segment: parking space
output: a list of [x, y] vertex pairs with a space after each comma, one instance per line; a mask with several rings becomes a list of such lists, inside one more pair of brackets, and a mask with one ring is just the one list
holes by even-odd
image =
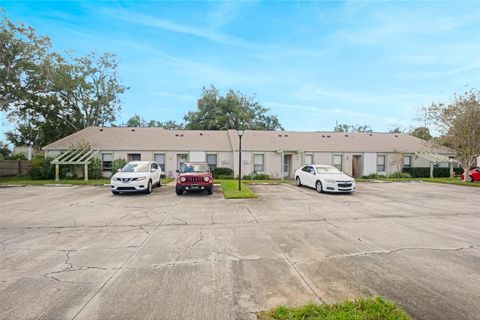
[[394, 301], [417, 319], [480, 319], [480, 208], [473, 200], [480, 195], [479, 190], [457, 186], [417, 183], [364, 183], [353, 195], [319, 194], [314, 190], [287, 185], [252, 185], [259, 198], [244, 200], [225, 200], [218, 189], [213, 195], [194, 193], [178, 197], [171, 186], [154, 189], [151, 195], [133, 194], [114, 196], [105, 187], [29, 187], [0, 189], [1, 202], [0, 229], [1, 256], [0, 319], [255, 319], [255, 312], [281, 304], [297, 305], [312, 301], [329, 302], [369, 295], [382, 295]]

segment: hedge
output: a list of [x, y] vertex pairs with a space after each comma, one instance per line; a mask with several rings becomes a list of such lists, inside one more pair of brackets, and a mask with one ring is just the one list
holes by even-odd
[[212, 170], [212, 174], [214, 178], [220, 178], [221, 175], [223, 177], [221, 178], [229, 177], [229, 176], [233, 178], [233, 170], [229, 168], [223, 167], [218, 167]]
[[[430, 176], [430, 168], [428, 167], [412, 167], [410, 168], [403, 168], [402, 172], [410, 174], [413, 178], [429, 178]], [[435, 167], [433, 171], [434, 178], [435, 177], [450, 177], [450, 168], [446, 167]], [[455, 175], [459, 175], [463, 173], [463, 169], [461, 168], [453, 168], [454, 173]]]

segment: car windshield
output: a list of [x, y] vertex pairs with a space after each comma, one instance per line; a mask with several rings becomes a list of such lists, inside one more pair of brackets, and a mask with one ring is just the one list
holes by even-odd
[[149, 167], [148, 163], [128, 163], [128, 164], [124, 166], [121, 170], [123, 172], [147, 172], [149, 171]]
[[316, 167], [316, 172], [319, 174], [326, 174], [341, 173], [341, 171], [336, 168], [332, 166], [333, 167]]
[[209, 172], [209, 166], [206, 164], [184, 164], [181, 168], [180, 172], [185, 173], [190, 173]]

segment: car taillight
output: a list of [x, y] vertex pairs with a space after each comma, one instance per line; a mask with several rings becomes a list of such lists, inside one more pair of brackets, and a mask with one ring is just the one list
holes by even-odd
[[186, 180], [186, 178], [185, 177], [181, 177], [180, 180], [181, 182], [185, 182]]
[[205, 178], [204, 176], [204, 180], [205, 182], [209, 182], [210, 181], [210, 177], [206, 176]]

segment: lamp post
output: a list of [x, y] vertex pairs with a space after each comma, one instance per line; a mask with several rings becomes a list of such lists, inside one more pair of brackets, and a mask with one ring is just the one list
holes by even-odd
[[242, 153], [241, 155], [242, 149], [242, 143], [241, 145], [243, 135], [245, 130], [243, 129], [237, 129], [237, 131], [239, 138], [239, 161], [238, 180], [238, 190], [241, 191], [241, 177], [242, 159]]

